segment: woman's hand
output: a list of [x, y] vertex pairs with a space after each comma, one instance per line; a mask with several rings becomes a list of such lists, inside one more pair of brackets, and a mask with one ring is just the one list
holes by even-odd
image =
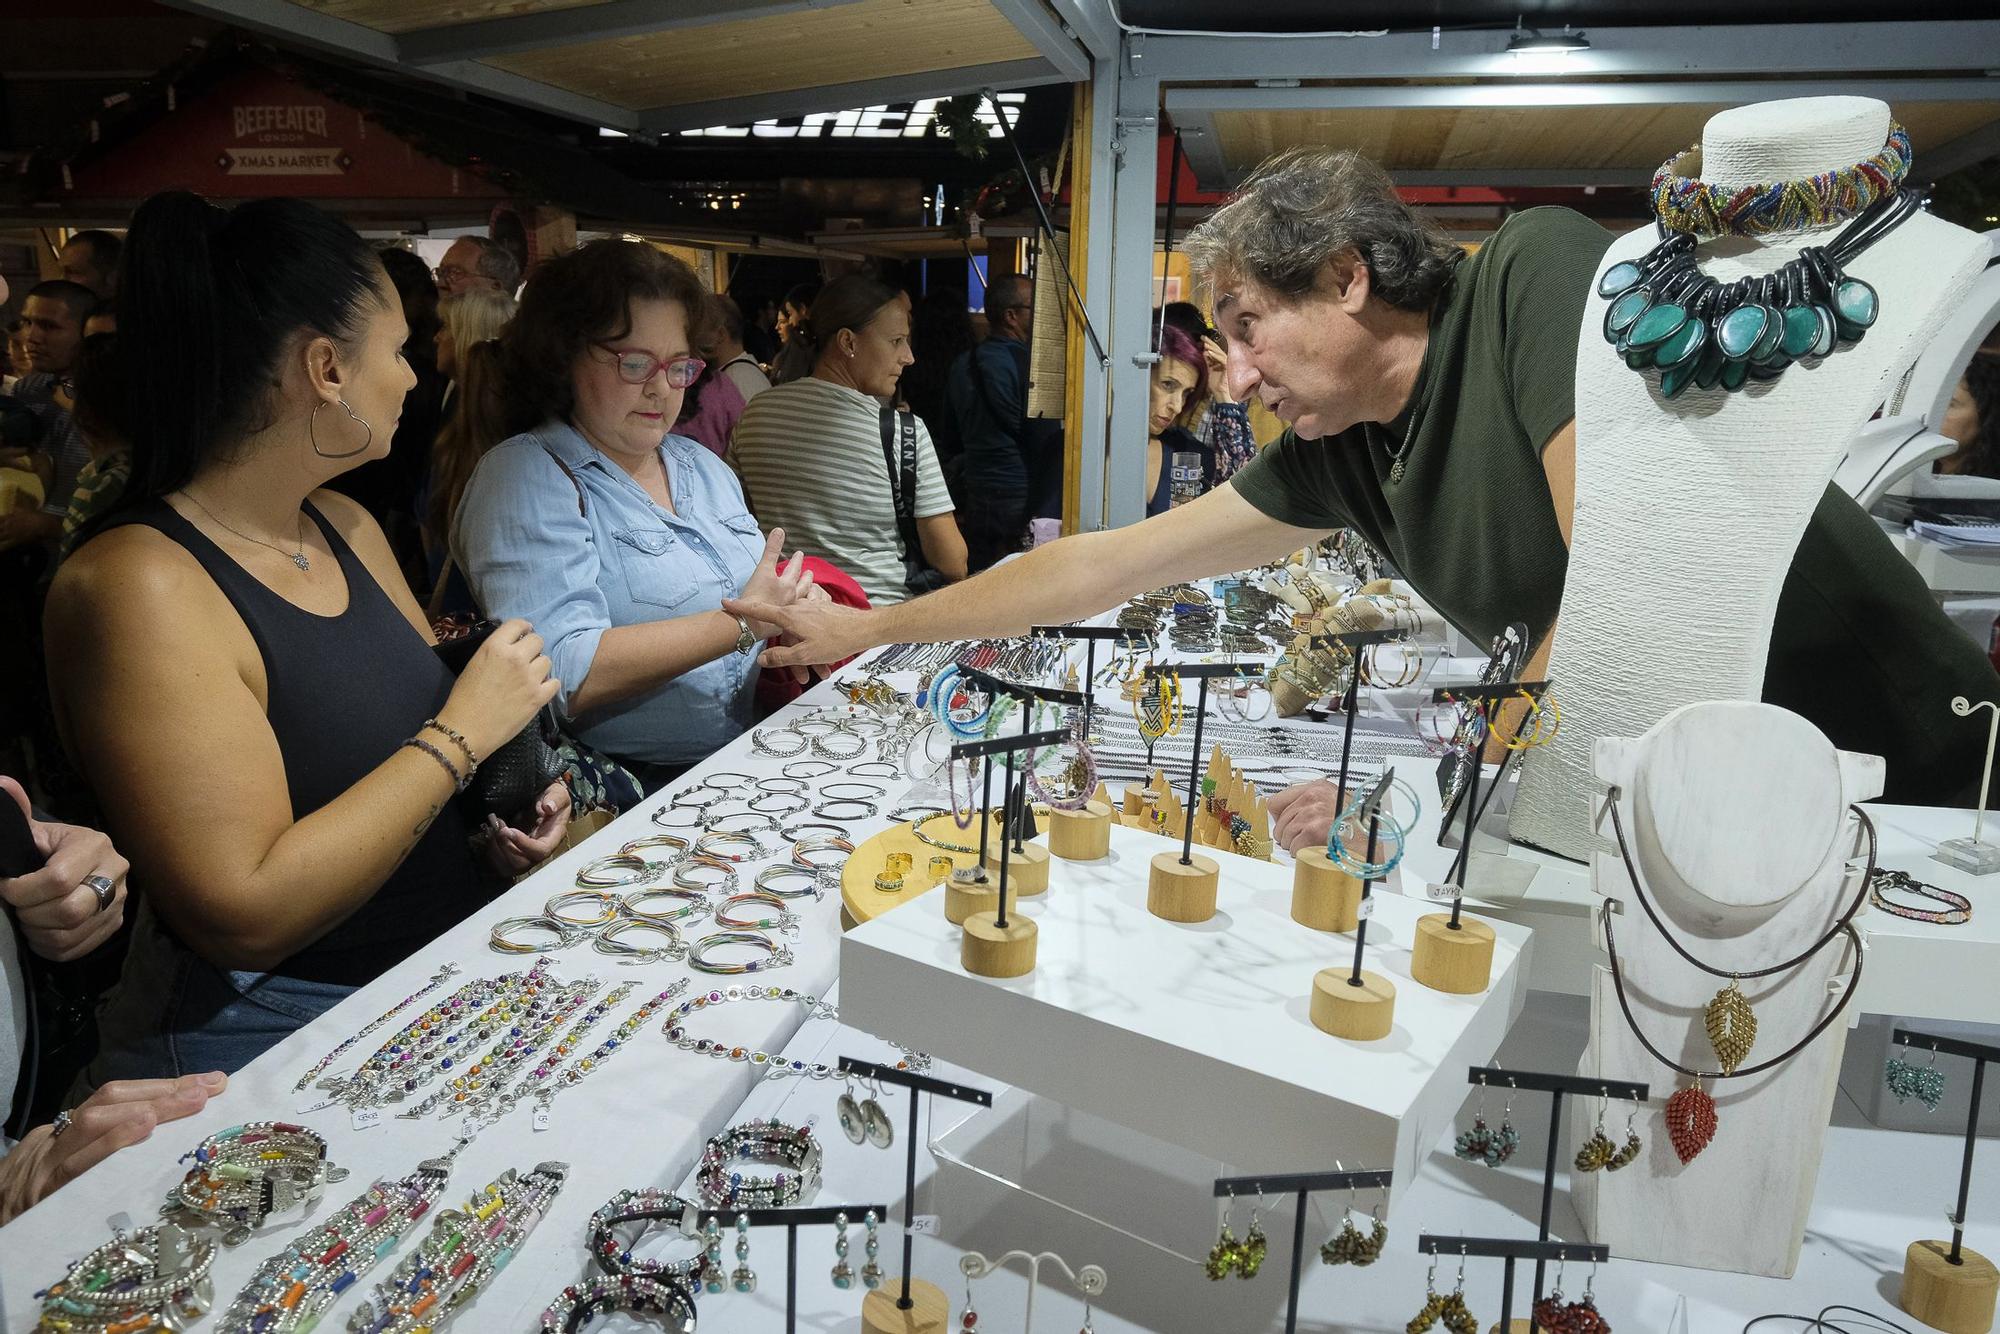
[[0, 1225], [6, 1222], [120, 1149], [147, 1140], [156, 1126], [200, 1112], [210, 1097], [226, 1088], [227, 1076], [218, 1071], [167, 1080], [116, 1081], [105, 1084], [69, 1114], [68, 1124], [59, 1136], [52, 1124], [34, 1128], [0, 1162]]
[[1306, 847], [1326, 845], [1333, 822], [1341, 808], [1341, 793], [1334, 781], [1315, 779], [1289, 787], [1270, 796], [1268, 803], [1274, 842], [1293, 854]]
[[1207, 386], [1209, 395], [1212, 399], [1226, 403], [1238, 401], [1230, 394], [1228, 382], [1227, 353], [1219, 337], [1204, 334], [1200, 343], [1207, 371]]
[[[764, 554], [738, 594], [738, 600], [780, 607], [791, 606], [816, 586], [812, 575], [805, 569], [803, 552], [797, 553], [780, 569], [779, 562], [785, 536], [783, 528], [773, 528], [768, 535]], [[781, 633], [780, 628], [770, 620], [746, 613], [730, 612], [745, 615], [751, 622], [751, 632], [760, 640], [775, 638]], [[729, 604], [725, 601], [724, 610], [729, 611]]]
[[551, 661], [543, 652], [543, 642], [525, 619], [507, 619], [487, 637], [454, 686], [439, 719], [462, 734], [482, 761], [515, 737], [556, 694], [561, 684], [551, 676]]
[[[0, 878], [0, 899], [15, 909], [26, 945], [36, 955], [55, 962], [69, 961], [90, 953], [117, 931], [122, 922], [129, 865], [105, 834], [89, 828], [34, 820], [30, 798], [15, 780], [0, 775], [0, 787], [27, 816], [34, 844], [44, 863], [40, 869], [15, 878]], [[99, 893], [84, 881], [98, 876], [112, 884], [112, 896], [100, 905]]]
[[519, 876], [545, 860], [556, 851], [566, 831], [572, 811], [572, 801], [567, 785], [559, 779], [547, 788], [536, 802], [534, 827], [527, 831], [516, 829], [492, 814], [487, 818], [489, 858], [495, 869], [510, 877]]

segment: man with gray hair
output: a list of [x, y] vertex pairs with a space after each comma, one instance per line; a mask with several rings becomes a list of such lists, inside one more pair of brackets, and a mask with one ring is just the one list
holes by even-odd
[[449, 247], [435, 272], [441, 296], [453, 296], [470, 290], [490, 290], [512, 297], [520, 283], [521, 269], [513, 254], [503, 245], [486, 237], [468, 235], [459, 238]]
[[[1359, 531], [1449, 621], [1483, 645], [1513, 622], [1525, 623], [1537, 644], [1523, 677], [1545, 671], [1566, 576], [1575, 475], [1575, 370], [1581, 320], [1611, 234], [1568, 209], [1536, 208], [1512, 216], [1469, 258], [1404, 203], [1383, 171], [1351, 151], [1301, 149], [1268, 161], [1186, 243], [1197, 276], [1215, 295], [1215, 322], [1228, 341], [1227, 374], [1233, 396], [1256, 394], [1290, 429], [1222, 487], [1130, 528], [1076, 535], [936, 594], [878, 610], [725, 602], [725, 611], [780, 625], [785, 641], [762, 658], [774, 666], [840, 661], [876, 644], [1022, 635], [1032, 625], [1078, 621], [1152, 588], [1264, 564], [1344, 527]], [[1914, 570], [1851, 498], [1830, 485], [1800, 543], [1776, 613], [1763, 697], [1811, 720], [1837, 747], [1887, 757], [1886, 802], [1969, 805], [1966, 785], [1982, 768], [1977, 729], [1942, 727], [1937, 700], [2000, 696], [2000, 677], [1980, 647], [1947, 620]], [[1273, 796], [1274, 839], [1289, 850], [1324, 840], [1340, 796], [1323, 780]]]

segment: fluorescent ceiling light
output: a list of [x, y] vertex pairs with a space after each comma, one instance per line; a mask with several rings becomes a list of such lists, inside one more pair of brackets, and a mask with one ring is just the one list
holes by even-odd
[[1534, 55], [1564, 55], [1591, 49], [1591, 44], [1582, 33], [1572, 31], [1566, 24], [1560, 34], [1545, 34], [1538, 30], [1523, 27], [1517, 18], [1517, 27], [1505, 50], [1515, 57]]

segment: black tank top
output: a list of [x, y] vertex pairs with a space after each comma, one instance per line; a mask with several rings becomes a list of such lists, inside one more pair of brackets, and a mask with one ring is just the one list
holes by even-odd
[[[328, 522], [309, 502], [304, 507], [336, 556], [348, 590], [348, 606], [339, 616], [327, 617], [301, 610], [264, 586], [166, 503], [155, 501], [134, 512], [128, 521], [155, 528], [187, 549], [226, 595], [259, 646], [268, 685], [267, 715], [282, 754], [294, 820], [301, 819], [332, 801], [385, 760], [445, 703], [455, 678]], [[367, 901], [343, 921], [270, 971], [286, 976], [347, 985], [364, 984], [432, 940], [487, 901], [467, 845], [467, 826], [458, 803], [449, 802], [414, 849]]]

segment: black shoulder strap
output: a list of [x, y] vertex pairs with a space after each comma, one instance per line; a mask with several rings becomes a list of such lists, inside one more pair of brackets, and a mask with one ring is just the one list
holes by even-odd
[[899, 532], [904, 548], [905, 561], [922, 550], [914, 515], [917, 474], [915, 415], [885, 406], [881, 412], [881, 438]]
[[553, 449], [543, 445], [545, 451], [567, 477], [576, 491], [580, 517], [587, 517], [584, 491], [574, 471]]

